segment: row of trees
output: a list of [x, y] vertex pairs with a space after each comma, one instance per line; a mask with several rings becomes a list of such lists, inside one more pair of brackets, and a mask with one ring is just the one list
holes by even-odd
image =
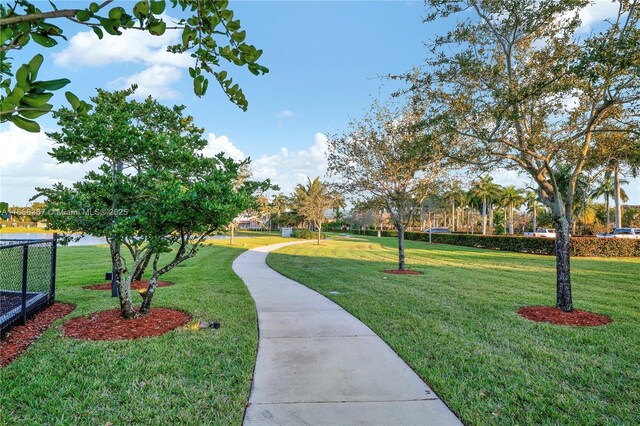
[[[340, 190], [363, 202], [386, 210], [398, 231], [399, 269], [404, 269], [403, 233], [416, 211], [447, 169], [458, 167], [484, 172], [502, 167], [521, 172], [531, 177], [538, 200], [551, 211], [557, 235], [555, 245], [557, 272], [556, 307], [565, 311], [573, 310], [569, 248], [570, 228], [580, 209], [579, 201], [585, 189], [584, 182], [605, 171], [614, 176], [615, 199], [621, 199], [619, 175], [622, 167], [637, 168], [640, 156], [640, 72], [640, 49], [639, 6], [636, 0], [613, 1], [617, 12], [602, 32], [585, 37], [578, 33], [581, 9], [590, 3], [586, 0], [571, 0], [531, 2], [524, 0], [428, 0], [429, 12], [426, 21], [456, 17], [455, 27], [429, 42], [429, 56], [425, 66], [397, 78], [407, 82], [407, 107], [394, 111], [377, 105], [362, 120], [352, 123], [344, 134], [332, 137], [329, 143], [329, 172], [338, 179]], [[482, 229], [486, 233], [487, 210], [493, 196], [491, 181], [478, 181], [475, 193], [482, 198]], [[519, 195], [511, 189], [508, 203], [510, 217]]]
[[[453, 232], [482, 233], [483, 223], [485, 227], [485, 234], [512, 234], [535, 229], [539, 227], [546, 228], [554, 227], [551, 211], [538, 198], [536, 192], [530, 189], [519, 189], [512, 185], [504, 187], [494, 183], [488, 175], [482, 177], [466, 185], [452, 178], [452, 183], [445, 183], [442, 188], [437, 188], [435, 193], [428, 196], [419, 210], [419, 216], [409, 225], [412, 230], [421, 230], [431, 227], [447, 227]], [[611, 231], [615, 225], [611, 220], [614, 209], [610, 207], [609, 201], [613, 196], [612, 178], [604, 176], [597, 184], [594, 190], [588, 192], [586, 198], [579, 200], [579, 216], [574, 217], [572, 235], [589, 235]], [[394, 226], [383, 211], [377, 211], [366, 203], [358, 203], [347, 217], [340, 217], [329, 225], [334, 226], [342, 224], [356, 228], [360, 226], [382, 229]], [[622, 226], [640, 226], [640, 208], [628, 207], [623, 210], [619, 220]], [[621, 188], [621, 201], [625, 203], [628, 199], [626, 192]], [[597, 203], [596, 198], [603, 198], [605, 203]], [[483, 204], [486, 214], [482, 216]]]

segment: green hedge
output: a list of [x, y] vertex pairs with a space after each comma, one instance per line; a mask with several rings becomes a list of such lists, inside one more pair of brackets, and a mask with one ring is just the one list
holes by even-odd
[[[555, 240], [547, 238], [531, 238], [520, 236], [461, 234], [432, 234], [432, 242], [438, 243], [517, 252], [551, 255], [555, 255]], [[604, 239], [593, 237], [572, 237], [570, 243], [572, 256], [593, 257], [640, 257], [640, 240], [626, 239]], [[409, 240], [424, 241], [429, 241], [429, 234], [421, 232], [405, 232], [405, 239]], [[388, 237], [397, 237], [397, 231], [381, 231], [381, 236]], [[365, 231], [365, 235], [376, 236], [378, 231]]]

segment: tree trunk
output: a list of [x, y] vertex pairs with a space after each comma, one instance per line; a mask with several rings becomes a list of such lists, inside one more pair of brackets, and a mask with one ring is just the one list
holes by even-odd
[[494, 215], [493, 202], [490, 202], [489, 205], [489, 211], [488, 213], [489, 217], [489, 221], [488, 234], [493, 234], [494, 220]]
[[318, 229], [317, 240], [317, 245], [320, 245], [321, 235], [321, 226], [316, 223], [317, 229]]
[[145, 271], [151, 258], [152, 253], [151, 252], [147, 252], [143, 261], [139, 263], [134, 272], [132, 279], [132, 281], [141, 281], [143, 277]]
[[512, 236], [514, 233], [513, 212], [513, 206], [511, 203], [509, 206], [509, 221], [510, 219], [509, 228], [509, 232]]
[[564, 215], [558, 218], [554, 218], [556, 230], [555, 248], [556, 252], [557, 286], [557, 296], [556, 307], [562, 311], [569, 312], [573, 311], [571, 289], [570, 260], [570, 248], [569, 239], [570, 241], [569, 230], [570, 224]]
[[486, 198], [483, 198], [482, 211], [482, 235], [486, 235], [487, 221], [486, 215], [487, 205]]
[[622, 228], [621, 219], [622, 221], [621, 207], [620, 180], [619, 171], [619, 165], [617, 161], [616, 161], [614, 169], [614, 186], [615, 208], [614, 214], [615, 224], [615, 228]]
[[537, 208], [535, 204], [533, 206], [533, 232], [536, 232], [537, 226]]
[[398, 269], [401, 270], [405, 270], [405, 264], [404, 241], [404, 227], [401, 225], [397, 227], [398, 235]]
[[230, 236], [230, 245], [234, 245], [235, 241], [234, 242], [234, 237], [235, 225], [232, 223], [230, 226], [231, 235]]
[[145, 315], [149, 313], [151, 304], [157, 285], [158, 277], [154, 274], [149, 281], [146, 293], [144, 294], [143, 301], [140, 308], [140, 314]]
[[451, 231], [454, 232], [455, 232], [456, 223], [455, 218], [455, 202], [452, 202], [451, 219]]
[[118, 295], [120, 304], [121, 316], [126, 319], [131, 319], [135, 317], [135, 313], [132, 306], [130, 295], [130, 283], [125, 278], [125, 269], [117, 249], [117, 243], [114, 241], [110, 241], [110, 249], [113, 266], [114, 273], [115, 271], [118, 288]]
[[607, 194], [605, 194], [606, 208], [606, 233], [610, 232], [609, 231], [610, 219], [610, 214], [609, 195]]

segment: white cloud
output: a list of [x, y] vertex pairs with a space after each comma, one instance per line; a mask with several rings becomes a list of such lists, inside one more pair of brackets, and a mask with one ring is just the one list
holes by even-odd
[[271, 155], [265, 155], [252, 162], [253, 175], [257, 179], [271, 179], [272, 183], [279, 185], [283, 193], [290, 193], [298, 183], [305, 183], [308, 176], [312, 179], [317, 176], [324, 177], [327, 170], [327, 137], [321, 133], [315, 133], [314, 142], [309, 148], [295, 151], [291, 151], [285, 147], [281, 148], [278, 153]]
[[[153, 36], [146, 32], [134, 30], [126, 30], [121, 36], [104, 35], [103, 39], [99, 39], [92, 31], [81, 32], [71, 37], [66, 48], [59, 52], [53, 54], [54, 63], [59, 66], [67, 68], [102, 67], [119, 63], [132, 63], [147, 67], [141, 71], [131, 75], [118, 78], [109, 83], [109, 87], [119, 89], [125, 88], [135, 83], [139, 86], [135, 97], [144, 98], [150, 95], [158, 99], [174, 99], [180, 97], [180, 92], [172, 88], [173, 84], [178, 82], [184, 72], [183, 68], [193, 65], [194, 59], [187, 53], [175, 54], [166, 51], [167, 46], [179, 42], [181, 32], [169, 30], [161, 36]], [[169, 22], [173, 19], [164, 15], [165, 21]]]
[[237, 161], [241, 161], [246, 158], [243, 152], [234, 145], [227, 136], [223, 135], [218, 137], [213, 133], [209, 133], [208, 138], [208, 144], [202, 152], [205, 156], [212, 157], [222, 152], [227, 156]]
[[109, 83], [109, 86], [116, 89], [128, 88], [133, 84], [139, 85], [133, 96], [139, 99], [145, 98], [151, 96], [155, 99], [175, 99], [180, 96], [180, 92], [171, 88], [172, 84], [180, 80], [182, 73], [178, 68], [172, 66], [160, 65], [154, 65], [141, 72], [125, 77], [121, 77]]
[[161, 36], [153, 36], [147, 32], [135, 30], [126, 30], [119, 36], [113, 36], [106, 33], [101, 40], [91, 31], [79, 32], [70, 39], [66, 48], [59, 52], [53, 54], [54, 63], [59, 66], [68, 68], [91, 67], [100, 67], [117, 63], [138, 63], [150, 65], [167, 65], [184, 68], [190, 66], [193, 62], [188, 53], [174, 54], [166, 51], [167, 46], [179, 42], [180, 32], [169, 30]]
[[44, 133], [28, 133], [11, 125], [2, 127], [0, 131], [0, 201], [5, 201], [11, 204], [26, 205], [29, 198], [35, 195], [35, 187], [46, 187], [58, 182], [68, 185], [80, 179], [88, 171], [96, 168], [99, 164], [98, 160], [83, 164], [60, 164], [47, 154], [53, 147], [52, 141], [48, 139]]
[[581, 21], [581, 29], [584, 31], [589, 31], [594, 24], [598, 24], [607, 19], [615, 17], [618, 11], [617, 4], [609, 0], [595, 0], [589, 5], [581, 10], [579, 14]]
[[[327, 170], [327, 137], [321, 133], [315, 133], [313, 144], [307, 148], [298, 150], [291, 150], [286, 147], [281, 147], [277, 153], [270, 155], [264, 155], [252, 161], [251, 166], [254, 178], [258, 180], [270, 179], [273, 184], [277, 184], [283, 193], [291, 193], [297, 184], [306, 182], [308, 176], [311, 180], [317, 176], [324, 177]], [[246, 155], [230, 141], [228, 137], [223, 135], [218, 137], [210, 132], [208, 145], [203, 151], [203, 155], [212, 156], [221, 152], [237, 160], [245, 159]]]

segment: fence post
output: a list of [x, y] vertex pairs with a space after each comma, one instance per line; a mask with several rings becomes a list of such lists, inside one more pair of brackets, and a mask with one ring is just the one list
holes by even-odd
[[23, 246], [23, 253], [22, 276], [22, 286], [21, 290], [22, 294], [21, 301], [21, 311], [22, 321], [25, 325], [27, 316], [26, 305], [27, 281], [28, 281], [27, 277], [28, 271], [28, 243]]
[[58, 234], [54, 232], [53, 237], [51, 256], [51, 266], [50, 287], [48, 304], [50, 305], [55, 302], [55, 285], [56, 273], [57, 251], [57, 244]]

